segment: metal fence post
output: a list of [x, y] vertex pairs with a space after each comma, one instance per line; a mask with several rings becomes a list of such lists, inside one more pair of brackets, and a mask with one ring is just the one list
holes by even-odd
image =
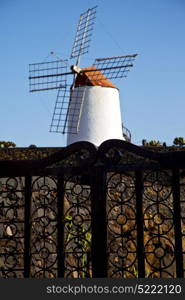
[[135, 175], [136, 181], [135, 180], [136, 198], [136, 215], [137, 235], [137, 247], [138, 267], [138, 277], [140, 278], [144, 278], [145, 276], [145, 271], [144, 252], [144, 243], [143, 228], [144, 224], [143, 215], [143, 201], [142, 197], [143, 191], [143, 183], [142, 172], [140, 171], [136, 171]]
[[183, 266], [183, 261], [182, 238], [181, 219], [181, 215], [180, 196], [180, 184], [179, 169], [174, 169], [172, 174], [172, 178], [173, 198], [173, 203], [174, 215], [173, 213], [174, 221], [175, 241], [175, 248], [176, 268], [176, 276], [179, 277], [184, 277]]

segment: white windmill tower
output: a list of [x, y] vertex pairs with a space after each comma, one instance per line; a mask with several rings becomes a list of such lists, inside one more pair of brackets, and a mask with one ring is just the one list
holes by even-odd
[[[109, 79], [121, 78], [126, 77], [129, 70], [137, 54], [122, 56], [103, 58], [96, 59], [92, 67], [82, 68], [82, 70], [79, 66], [81, 55], [88, 53], [96, 12], [96, 6], [80, 15], [80, 19], [78, 25], [76, 35], [72, 49], [71, 59], [76, 58], [76, 64], [71, 66], [71, 70], [67, 72], [68, 60], [60, 60], [42, 63], [30, 64], [29, 74], [30, 84], [30, 92], [54, 89], [58, 89], [58, 92], [50, 129], [51, 132], [60, 132], [67, 135], [67, 145], [80, 141], [88, 141], [98, 146], [104, 141], [110, 139], [121, 139], [125, 140], [125, 136], [123, 132], [120, 108], [119, 90]], [[73, 75], [72, 85], [68, 82], [69, 75]]]

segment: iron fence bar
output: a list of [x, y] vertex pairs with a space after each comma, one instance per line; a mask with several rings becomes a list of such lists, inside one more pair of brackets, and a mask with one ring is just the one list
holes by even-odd
[[31, 197], [32, 193], [31, 189], [32, 183], [32, 177], [30, 176], [26, 176], [25, 179], [25, 202], [24, 221], [24, 264], [24, 277], [26, 278], [30, 277], [31, 262], [30, 258], [30, 254], [31, 250], [30, 249], [31, 245], [30, 240], [31, 242], [31, 221], [30, 217], [31, 205]]
[[173, 198], [173, 207], [174, 211], [173, 218], [174, 223], [175, 239], [175, 249], [176, 269], [176, 277], [184, 277], [183, 264], [183, 257], [182, 242], [182, 238], [181, 219], [181, 215], [180, 196], [180, 182], [179, 169], [173, 169], [172, 172], [172, 178]]
[[138, 170], [135, 173], [135, 180], [136, 200], [136, 215], [137, 235], [137, 248], [138, 268], [138, 277], [141, 278], [145, 278], [145, 267], [144, 248], [144, 234], [143, 221], [144, 223], [143, 214], [143, 201], [142, 197], [143, 191], [143, 179], [142, 172]]
[[59, 278], [63, 278], [65, 273], [65, 267], [64, 258], [65, 260], [64, 253], [65, 252], [64, 245], [64, 176], [62, 175], [58, 175], [57, 178], [57, 231], [57, 254], [58, 258], [57, 262], [58, 264], [57, 268], [58, 272], [57, 277]]
[[95, 167], [91, 172], [91, 196], [92, 218], [92, 277], [94, 278], [107, 277], [107, 228], [106, 205], [106, 174], [101, 167]]

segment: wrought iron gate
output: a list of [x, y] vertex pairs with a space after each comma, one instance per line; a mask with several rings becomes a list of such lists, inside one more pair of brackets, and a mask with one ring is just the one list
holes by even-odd
[[32, 161], [0, 161], [0, 277], [47, 277], [51, 278], [64, 277], [184, 277], [185, 266], [185, 151], [178, 151], [166, 153], [159, 153], [145, 150], [129, 143], [117, 140], [110, 140], [103, 143], [98, 149], [92, 144], [85, 142], [76, 143], [43, 159]]

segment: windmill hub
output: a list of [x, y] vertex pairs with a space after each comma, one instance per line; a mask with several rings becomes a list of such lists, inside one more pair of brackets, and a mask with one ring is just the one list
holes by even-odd
[[74, 73], [79, 74], [81, 72], [81, 68], [80, 67], [76, 65], [72, 65], [71, 67], [71, 71]]

